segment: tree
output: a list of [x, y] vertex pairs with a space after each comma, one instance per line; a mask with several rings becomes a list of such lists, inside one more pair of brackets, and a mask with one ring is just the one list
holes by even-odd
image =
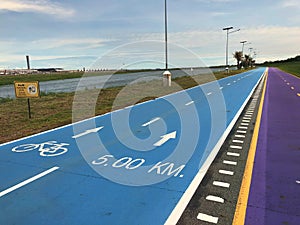
[[237, 69], [241, 69], [241, 65], [240, 62], [241, 62], [243, 57], [243, 53], [240, 51], [236, 51], [233, 55], [233, 56], [237, 61]]
[[251, 59], [250, 55], [246, 55], [246, 53], [244, 56], [243, 67], [247, 69], [249, 67], [250, 63], [250, 59]]

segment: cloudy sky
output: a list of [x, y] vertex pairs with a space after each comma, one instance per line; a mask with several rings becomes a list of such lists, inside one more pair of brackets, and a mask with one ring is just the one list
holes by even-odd
[[[163, 64], [164, 58], [164, 0], [4, 0], [0, 0], [0, 68], [26, 68], [25, 55], [30, 55], [32, 67], [62, 67], [66, 69], [80, 69], [92, 65], [96, 59], [106, 58], [105, 64], [98, 63], [99, 68], [129, 66], [138, 61], [157, 60]], [[245, 44], [244, 53], [250, 53], [249, 48], [253, 48], [252, 53], [256, 52], [256, 61], [261, 62], [292, 57], [300, 54], [300, 0], [294, 0], [168, 0], [168, 36], [170, 45], [177, 46], [169, 49], [170, 59], [174, 64], [182, 66], [198, 66], [198, 60], [209, 66], [225, 64], [225, 53], [226, 33], [221, 29], [230, 25], [240, 30], [229, 35], [229, 63], [236, 63], [231, 55], [234, 51], [243, 49], [240, 41], [247, 40], [249, 44]], [[184, 51], [189, 51], [198, 57], [197, 60], [182, 56]]]

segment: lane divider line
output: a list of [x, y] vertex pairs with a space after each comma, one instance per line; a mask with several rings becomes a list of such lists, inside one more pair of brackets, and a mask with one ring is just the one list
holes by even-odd
[[223, 164], [232, 165], [236, 166], [237, 164], [237, 162], [233, 161], [225, 160], [224, 159]]
[[56, 166], [54, 167], [53, 167], [45, 171], [30, 178], [24, 181], [9, 188], [1, 192], [0, 193], [0, 197], [1, 197], [22, 187], [28, 184], [45, 176], [59, 169], [60, 168]]
[[268, 77], [268, 68], [266, 71], [266, 77], [263, 89], [261, 100], [259, 107], [255, 125], [253, 133], [253, 137], [251, 141], [248, 157], [246, 164], [243, 178], [237, 203], [233, 221], [232, 225], [244, 225], [246, 216], [246, 212], [248, 201], [252, 176], [254, 162], [256, 150], [258, 139], [259, 131], [261, 122], [262, 112], [265, 97], [267, 81]]
[[206, 198], [206, 200], [212, 201], [220, 203], [224, 203], [224, 199], [220, 197], [211, 195], [208, 195]]
[[184, 105], [188, 106], [194, 103], [194, 101], [191, 101], [187, 103]]
[[233, 143], [238, 143], [243, 144], [245, 142], [241, 140], [232, 140]]
[[230, 144], [230, 148], [235, 149], [240, 149], [241, 151], [242, 147], [241, 146], [231, 145]]
[[249, 126], [249, 123], [241, 123], [242, 126]]
[[216, 224], [218, 223], [218, 217], [213, 217], [213, 216], [202, 213], [200, 213], [197, 215], [197, 219], [202, 221]]
[[217, 171], [221, 174], [233, 176], [234, 174], [234, 172], [233, 171], [223, 170], [222, 170]]
[[161, 119], [158, 117], [157, 117], [153, 119], [148, 122], [143, 124], [142, 126], [144, 127], [149, 125]]
[[217, 181], [213, 181], [213, 185], [216, 186], [220, 187], [229, 188], [230, 186], [230, 184], [225, 182]]
[[227, 155], [230, 156], [239, 157], [241, 155], [239, 153], [227, 152]]
[[235, 137], [240, 138], [245, 138], [247, 136], [244, 135], [236, 134]]
[[248, 131], [237, 130], [237, 134], [238, 133], [246, 134], [247, 132]]

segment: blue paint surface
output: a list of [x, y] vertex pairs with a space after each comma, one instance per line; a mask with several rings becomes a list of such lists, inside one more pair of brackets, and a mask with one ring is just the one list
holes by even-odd
[[[59, 169], [0, 198], [0, 224], [52, 224], [103, 224], [107, 225], [118, 224], [154, 224], [164, 224], [173, 209], [217, 142], [263, 74], [265, 68], [258, 69], [196, 87], [151, 101], [81, 122], [6, 144], [0, 145], [0, 192], [57, 165]], [[67, 152], [61, 155], [53, 157], [43, 157], [37, 149], [25, 152], [13, 152], [12, 149], [23, 144], [37, 144], [54, 140], [58, 143], [66, 143]], [[176, 131], [176, 138], [168, 140], [162, 145], [157, 147], [153, 145], [164, 135]], [[71, 137], [92, 128], [104, 126], [96, 133], [91, 133], [75, 139]], [[147, 126], [141, 126], [155, 118], [161, 118]], [[192, 100], [193, 104], [185, 105]]]

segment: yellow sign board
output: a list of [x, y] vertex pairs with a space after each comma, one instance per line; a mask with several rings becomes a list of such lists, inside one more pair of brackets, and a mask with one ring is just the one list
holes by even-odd
[[21, 82], [15, 81], [14, 84], [16, 97], [19, 98], [36, 98], [40, 97], [39, 83], [38, 81], [28, 82]]

